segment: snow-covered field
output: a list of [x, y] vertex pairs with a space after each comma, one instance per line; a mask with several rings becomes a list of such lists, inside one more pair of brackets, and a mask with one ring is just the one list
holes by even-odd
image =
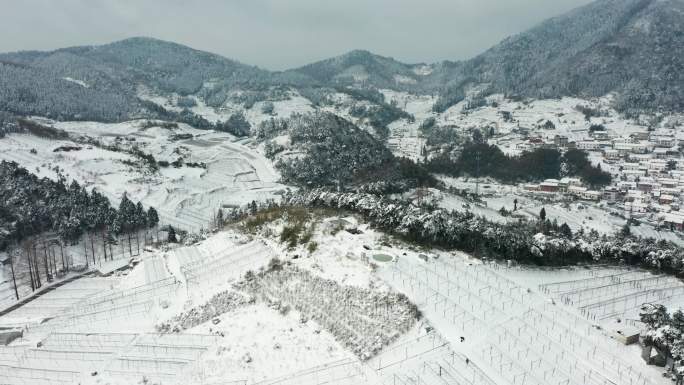
[[[634, 325], [640, 303], [656, 301], [675, 308], [684, 304], [684, 285], [674, 278], [610, 267], [547, 270], [486, 264], [463, 253], [421, 249], [393, 240], [353, 217], [333, 218], [314, 218], [310, 240], [288, 247], [278, 240], [285, 223], [277, 222], [254, 234], [232, 228], [214, 234], [196, 244], [144, 251], [122, 272], [129, 261], [122, 258], [98, 269], [108, 276], [86, 275], [49, 292], [0, 317], [0, 327], [23, 329], [23, 337], [0, 349], [0, 384], [300, 384], [415, 384], [592, 385], [609, 384], [654, 385], [667, 383], [658, 369], [644, 365], [636, 348], [623, 346], [613, 337], [625, 325]], [[278, 183], [279, 175], [254, 143], [223, 133], [196, 130], [183, 124], [171, 130], [134, 121], [116, 124], [88, 122], [48, 122], [74, 136], [87, 136], [101, 142], [101, 146], [13, 133], [0, 140], [0, 159], [13, 160], [40, 176], [55, 178], [63, 175], [108, 196], [116, 205], [123, 194], [158, 209], [162, 223], [195, 232], [208, 226], [215, 211], [276, 198], [288, 187]], [[401, 120], [391, 123], [388, 144], [395, 154], [419, 160], [425, 141], [418, 126], [432, 116], [441, 125], [464, 129], [494, 127], [498, 135], [493, 140], [508, 153], [520, 152], [516, 131], [522, 127], [544, 136], [565, 135], [575, 141], [587, 136], [585, 117], [573, 107], [588, 101], [568, 98], [528, 103], [498, 100], [498, 107], [483, 107], [464, 114], [463, 102], [441, 114], [431, 112], [436, 98], [384, 90], [385, 99], [415, 116], [415, 122]], [[449, 187], [481, 193], [482, 203], [442, 191], [434, 199], [440, 208], [471, 212], [502, 223], [520, 217], [535, 218], [543, 206], [549, 218], [578, 230], [614, 233], [626, 220], [609, 214], [612, 208], [585, 202], [564, 202], [535, 197], [518, 188], [488, 181], [442, 178]], [[239, 110], [253, 126], [272, 116], [282, 117], [313, 110], [311, 103], [297, 94], [274, 102], [272, 114], [263, 114], [261, 101], [248, 110], [228, 104], [216, 110], [199, 102], [191, 109], [213, 122], [224, 121]], [[129, 150], [135, 147], [161, 161], [185, 163], [149, 172]], [[599, 121], [618, 134], [640, 131], [643, 126], [618, 119], [612, 112]], [[679, 241], [673, 232], [658, 232], [647, 224], [632, 227], [632, 233]], [[176, 100], [147, 97], [167, 108], [176, 109]], [[415, 304], [423, 317], [415, 321], [407, 301]], [[334, 112], [352, 119], [340, 106], [326, 106]], [[510, 111], [517, 122], [504, 121], [501, 111]], [[539, 126], [549, 119], [556, 129], [542, 131]], [[500, 208], [512, 211], [516, 199], [518, 207], [513, 216], [501, 214]], [[273, 257], [285, 262], [273, 268]], [[70, 145], [78, 150], [54, 151]], [[607, 108], [603, 99], [593, 103]]]
[[[24, 326], [24, 336], [0, 350], [0, 373], [7, 384], [128, 384], [135, 383], [186, 384], [502, 384], [667, 384], [658, 369], [644, 365], [635, 347], [625, 347], [613, 338], [617, 319], [633, 319], [635, 304], [655, 297], [671, 306], [680, 306], [684, 285], [676, 279], [615, 267], [572, 268], [547, 270], [487, 264], [459, 252], [425, 251], [384, 236], [353, 217], [338, 218], [316, 217], [312, 239], [319, 247], [312, 249], [303, 244], [290, 249], [278, 241], [277, 230], [284, 225], [279, 221], [252, 235], [236, 229], [218, 232], [197, 244], [143, 253], [135, 267], [110, 277], [84, 277], [61, 287], [0, 318], [0, 326]], [[395, 339], [369, 360], [361, 360], [346, 346], [359, 346], [330, 327], [336, 324], [362, 334], [374, 329], [396, 331]], [[407, 329], [398, 327], [399, 316], [387, 317], [392, 307], [372, 306], [374, 299], [396, 291], [406, 294], [422, 313], [422, 319]], [[281, 273], [257, 276], [256, 287], [269, 288], [258, 292], [243, 291], [248, 271], [262, 272], [274, 256], [286, 262]], [[351, 293], [368, 291], [366, 302], [331, 300], [341, 290]], [[295, 295], [304, 281], [317, 291]], [[333, 323], [315, 312], [323, 306]], [[168, 334], [160, 325], [179, 326]], [[336, 312], [349, 306], [356, 309], [348, 314]], [[369, 323], [371, 319], [384, 320], [385, 325]]]
[[[133, 121], [128, 123], [108, 124], [89, 122], [54, 122], [54, 126], [64, 130], [75, 136], [82, 135], [97, 139], [105, 145], [119, 144], [122, 148], [129, 148], [135, 145], [145, 153], [153, 155], [157, 161], [173, 162], [182, 157], [185, 164], [177, 168], [173, 166], [161, 167], [158, 173], [151, 173], [143, 168], [134, 166], [130, 162], [141, 164], [140, 160], [129, 154], [91, 145], [85, 145], [63, 140], [50, 140], [26, 134], [12, 134], [3, 139], [0, 148], [0, 159], [15, 161], [37, 175], [57, 178], [59, 173], [90, 188], [95, 188], [109, 198], [115, 206], [123, 194], [127, 193], [131, 199], [156, 208], [163, 224], [170, 224], [181, 229], [195, 232], [202, 228], [208, 228], [210, 220], [218, 209], [241, 206], [254, 200], [263, 201], [276, 198], [285, 187], [278, 183], [279, 176], [270, 162], [256, 150], [238, 142], [229, 134], [197, 130], [184, 125], [172, 130], [156, 127], [142, 128], [143, 121]], [[64, 146], [75, 146], [81, 149], [67, 152], [54, 150]], [[206, 168], [188, 166], [187, 163], [206, 164]], [[180, 135], [190, 136], [185, 139], [175, 139]]]
[[381, 90], [386, 100], [391, 103], [396, 103], [396, 106], [413, 115], [415, 119], [414, 123], [403, 119], [399, 120], [389, 124], [390, 136], [388, 140], [388, 147], [392, 150], [395, 155], [415, 160], [422, 160], [421, 153], [426, 141], [419, 132], [419, 127], [424, 120], [435, 115], [432, 111], [432, 107], [437, 97], [418, 95], [412, 95], [404, 92], [400, 92], [389, 90]]

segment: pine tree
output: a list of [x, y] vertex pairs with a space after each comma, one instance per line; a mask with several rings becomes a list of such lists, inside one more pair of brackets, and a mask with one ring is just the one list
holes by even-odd
[[139, 234], [140, 230], [145, 230], [145, 234], [147, 235], [147, 215], [145, 211], [141, 202], [138, 202], [135, 207], [134, 223], [136, 242], [138, 250], [138, 253], [140, 253], [140, 249]]
[[159, 222], [159, 217], [157, 212], [155, 208], [151, 206], [148, 210], [147, 215], [147, 224], [149, 228], [153, 228], [157, 226]]
[[219, 208], [216, 215], [216, 225], [219, 229], [223, 228], [224, 224], [224, 219], [223, 212], [221, 208]]
[[544, 207], [542, 207], [540, 211], [539, 216], [540, 219], [543, 223], [546, 219], [546, 211]]
[[171, 226], [169, 226], [168, 233], [167, 241], [170, 243], [177, 243], [178, 241], [176, 235], [175, 229]]
[[135, 212], [135, 224], [137, 229], [142, 229], [147, 228], [147, 215], [145, 211], [141, 202], [136, 203]]
[[570, 239], [572, 238], [572, 232], [571, 228], [566, 224], [568, 223], [563, 223], [560, 227], [560, 232], [563, 237]]
[[670, 322], [670, 317], [667, 311], [666, 307], [660, 304], [655, 304], [649, 303], [642, 306], [641, 310], [639, 314], [640, 320], [650, 328], [655, 329], [662, 327]]
[[147, 215], [147, 225], [149, 229], [157, 229], [156, 233], [157, 237], [157, 242], [159, 242], [158, 230], [157, 227], [159, 223], [159, 217], [157, 212], [155, 208], [151, 206], [148, 210]]
[[119, 229], [119, 234], [123, 233], [127, 234], [129, 250], [129, 255], [132, 256], [132, 247], [131, 232], [135, 230], [135, 224], [136, 206], [128, 198], [125, 192], [121, 200], [116, 220], [117, 224], [117, 228]]
[[681, 334], [684, 334], [684, 313], [681, 309], [677, 309], [672, 315], [671, 325]]

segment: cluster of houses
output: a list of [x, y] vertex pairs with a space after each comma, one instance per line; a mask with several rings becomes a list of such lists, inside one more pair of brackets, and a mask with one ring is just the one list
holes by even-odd
[[684, 231], [684, 210], [680, 211], [681, 200], [684, 195], [684, 159], [680, 159], [680, 152], [674, 130], [657, 130], [659, 131], [633, 133], [625, 137], [610, 137], [603, 131], [592, 133], [589, 140], [577, 141], [569, 141], [567, 137], [559, 135], [545, 140], [538, 138], [528, 139], [526, 146], [540, 146], [563, 149], [576, 148], [600, 155], [606, 171], [610, 171], [613, 176], [613, 184], [600, 191], [587, 189], [578, 178], [550, 179], [538, 184], [526, 184], [524, 190], [539, 194], [561, 194], [588, 201], [603, 201], [624, 209], [625, 216], [632, 218], [646, 218], [661, 226], [675, 230]]
[[598, 131], [590, 133], [589, 137], [582, 140], [571, 140], [566, 136], [557, 134], [550, 138], [530, 137], [517, 145], [517, 150], [529, 150], [535, 148], [579, 149], [581, 150], [602, 152], [606, 160], [619, 160], [625, 157], [644, 155], [661, 159], [665, 159], [680, 155], [677, 146], [677, 140], [674, 134], [674, 130], [660, 130], [649, 132], [634, 132], [627, 136], [619, 137], [611, 136], [605, 131]]
[[602, 192], [594, 190], [590, 190], [586, 187], [583, 187], [582, 182], [579, 178], [563, 178], [559, 180], [555, 179], [548, 179], [538, 184], [525, 184], [523, 187], [525, 191], [544, 194], [564, 194], [578, 199], [594, 201], [599, 201], [602, 197]]

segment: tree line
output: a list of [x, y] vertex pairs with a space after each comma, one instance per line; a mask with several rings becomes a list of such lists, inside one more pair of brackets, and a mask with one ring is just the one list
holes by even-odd
[[555, 224], [544, 215], [539, 221], [513, 220], [506, 223], [493, 222], [470, 212], [449, 211], [435, 208], [422, 208], [409, 203], [371, 194], [328, 192], [322, 188], [285, 195], [284, 204], [295, 206], [341, 209], [360, 214], [376, 228], [409, 241], [432, 247], [442, 247], [461, 250], [481, 258], [506, 259], [528, 264], [554, 266], [596, 262], [611, 263], [622, 263], [652, 268], [678, 275], [684, 273], [684, 250], [669, 242], [637, 237], [621, 232], [611, 235], [579, 231], [574, 234], [565, 226]]
[[658, 349], [667, 357], [672, 359], [674, 363], [670, 370], [676, 374], [681, 373], [682, 366], [684, 366], [684, 312], [680, 309], [671, 313], [663, 304], [647, 303], [642, 305], [639, 313], [640, 321], [644, 324], [646, 331], [642, 333], [644, 344], [650, 347], [654, 347]]
[[[265, 140], [265, 155], [275, 162], [276, 167], [281, 173], [283, 182], [310, 188], [325, 186], [340, 189], [360, 188], [369, 191], [384, 192], [402, 191], [409, 187], [427, 185], [434, 186], [437, 182], [424, 167], [409, 160], [395, 157], [382, 141], [345, 119], [327, 112], [295, 114], [286, 119], [270, 119], [261, 123], [256, 131], [257, 138]], [[286, 134], [291, 138], [287, 145], [278, 144], [273, 138]]]
[[[39, 267], [43, 267], [45, 271], [44, 279], [51, 281], [56, 275], [65, 273], [72, 267], [73, 261], [64, 256], [64, 247], [70, 245], [83, 244], [86, 267], [89, 263], [88, 256], [89, 251], [95, 264], [95, 253], [103, 255], [105, 260], [114, 258], [113, 245], [119, 243], [116, 238], [127, 237], [129, 254], [133, 255], [132, 237], [136, 238], [138, 251], [140, 247], [139, 232], [156, 228], [159, 222], [157, 211], [152, 207], [146, 210], [140, 202], [134, 204], [125, 193], [117, 209], [112, 207], [108, 198], [95, 190], [89, 192], [76, 181], [68, 183], [62, 175], [56, 181], [46, 178], [39, 178], [14, 162], [0, 161], [0, 251], [8, 251], [12, 264], [23, 263], [28, 269], [32, 289], [40, 288], [43, 280]], [[58, 243], [61, 253], [59, 258], [54, 255], [50, 256], [48, 251], [49, 243]], [[22, 252], [23, 261], [13, 260], [17, 250]], [[36, 251], [41, 247], [43, 256]]]
[[497, 146], [488, 144], [481, 141], [470, 141], [465, 143], [460, 153], [456, 156], [445, 154], [435, 157], [426, 162], [426, 168], [432, 172], [455, 176], [468, 175], [478, 177], [491, 177], [501, 182], [508, 183], [513, 183], [539, 181], [547, 179], [555, 179], [567, 176], [580, 177], [588, 186], [599, 187], [611, 184], [611, 175], [589, 161], [587, 153], [581, 150], [571, 149], [563, 153], [556, 149], [539, 148], [514, 156], [505, 154]]

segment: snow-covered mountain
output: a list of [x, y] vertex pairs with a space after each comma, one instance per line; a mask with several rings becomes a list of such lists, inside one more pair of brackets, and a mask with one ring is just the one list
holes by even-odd
[[0, 110], [15, 115], [40, 115], [63, 120], [123, 121], [132, 117], [158, 115], [158, 111], [138, 99], [141, 86], [160, 95], [195, 95], [209, 107], [222, 107], [227, 101], [250, 106], [256, 102], [272, 99], [274, 89], [297, 89], [315, 103], [335, 89], [350, 87], [375, 90], [388, 89], [424, 95], [440, 95], [434, 110], [443, 111], [477, 90], [477, 97], [495, 93], [517, 94], [537, 98], [568, 96], [593, 97], [616, 93], [616, 107], [623, 111], [654, 110], [659, 109], [684, 111], [684, 70], [684, 3], [680, 0], [599, 0], [564, 15], [548, 20], [526, 32], [509, 38], [471, 60], [431, 64], [408, 64], [360, 50], [284, 72], [273, 72], [173, 43], [147, 38], [133, 38], [100, 46], [75, 47], [46, 52], [23, 52], [0, 54]]
[[290, 73], [299, 73], [316, 80], [321, 84], [347, 86], [359, 86], [388, 89], [415, 91], [423, 76], [420, 71], [424, 64], [411, 65], [400, 62], [391, 58], [380, 56], [364, 50], [354, 50], [343, 55], [313, 63], [287, 72]]
[[600, 0], [561, 16], [550, 19], [526, 32], [509, 38], [474, 59], [461, 63], [456, 63], [435, 74], [448, 84], [446, 91], [442, 92], [441, 104], [447, 107], [460, 99], [463, 87], [471, 83], [486, 83], [490, 85], [490, 92], [502, 92], [538, 98], [553, 98], [563, 96], [598, 97], [612, 92], [618, 94], [617, 105], [621, 110], [638, 109], [664, 109], [680, 111], [684, 108], [684, 79], [682, 75], [684, 68], [684, 3], [680, 0]]

